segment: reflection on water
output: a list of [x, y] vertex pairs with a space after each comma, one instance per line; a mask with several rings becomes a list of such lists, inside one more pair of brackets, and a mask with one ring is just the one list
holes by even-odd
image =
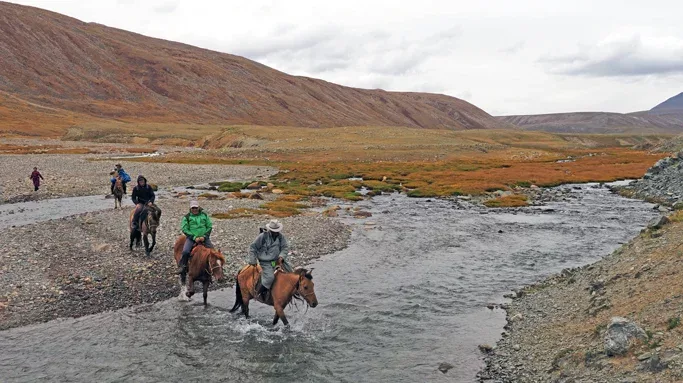
[[[572, 192], [576, 199], [551, 205], [552, 211], [526, 210], [516, 214], [492, 211], [483, 215], [476, 209], [459, 209], [452, 202], [411, 199], [398, 195], [377, 197], [365, 203], [377, 225], [366, 228], [361, 221], [349, 221], [355, 228], [349, 248], [315, 262], [313, 275], [320, 305], [314, 309], [287, 310], [292, 328], [271, 327], [273, 308], [251, 303], [251, 321], [227, 312], [234, 302], [234, 291], [230, 289], [209, 293], [209, 307], [174, 300], [80, 318], [0, 332], [0, 374], [4, 381], [216, 381], [405, 382], [426, 381], [471, 382], [482, 364], [477, 344], [496, 342], [504, 323], [504, 312], [485, 309], [487, 302], [500, 301], [504, 292], [565, 268], [585, 264], [605, 255], [634, 235], [654, 214], [649, 204], [617, 197], [606, 190], [586, 188]], [[456, 366], [445, 375], [436, 369], [442, 361]]]

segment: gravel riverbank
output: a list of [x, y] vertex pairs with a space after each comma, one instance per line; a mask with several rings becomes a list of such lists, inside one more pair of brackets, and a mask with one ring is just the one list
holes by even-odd
[[[118, 160], [96, 160], [107, 156], [101, 155], [58, 155], [43, 154], [39, 155], [0, 155], [0, 203], [7, 203], [54, 198], [100, 194], [110, 194], [109, 174], [116, 163], [121, 163], [124, 169], [135, 179], [139, 174], [145, 175], [150, 183], [155, 184], [162, 188], [173, 186], [185, 186], [222, 180], [254, 180], [265, 179], [276, 173], [278, 169], [262, 166], [222, 165], [196, 165], [165, 163], [152, 163]], [[28, 177], [35, 165], [45, 178], [38, 192], [33, 192], [32, 185]], [[134, 185], [134, 179], [128, 186], [128, 196]]]
[[[158, 232], [157, 247], [150, 258], [144, 256], [144, 249], [130, 253], [127, 247], [128, 241], [127, 221], [132, 208], [130, 204], [122, 210], [109, 210], [8, 229], [2, 235], [10, 241], [3, 241], [0, 247], [0, 330], [63, 317], [76, 317], [137, 304], [154, 302], [176, 296], [179, 290], [171, 246], [179, 233], [180, 218], [188, 212], [188, 200], [168, 197], [157, 201], [163, 211], [162, 222]], [[339, 222], [315, 214], [282, 219], [285, 233], [290, 241], [291, 261], [293, 265], [304, 265], [312, 259], [345, 248], [350, 236], [349, 228]], [[215, 220], [212, 240], [227, 258], [225, 269], [226, 280], [212, 287], [217, 288], [231, 285], [236, 271], [245, 264], [248, 247], [258, 233], [258, 228], [268, 222], [266, 217], [225, 220]], [[203, 200], [201, 204], [210, 213], [227, 211], [231, 207], [257, 208], [263, 201], [243, 199], [228, 199], [220, 201]]]

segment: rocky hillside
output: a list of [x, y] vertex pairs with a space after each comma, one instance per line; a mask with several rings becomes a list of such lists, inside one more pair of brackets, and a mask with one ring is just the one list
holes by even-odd
[[[63, 114], [75, 114], [81, 118], [91, 117], [126, 121], [239, 124], [318, 127], [375, 125], [457, 129], [503, 128], [508, 126], [475, 106], [457, 98], [436, 94], [391, 92], [350, 88], [315, 79], [288, 75], [245, 58], [152, 38], [97, 24], [87, 23], [55, 13], [35, 8], [0, 2], [0, 94], [5, 94], [27, 105], [34, 105]], [[4, 111], [0, 131], [30, 132], [31, 125], [20, 122], [26, 118]]]

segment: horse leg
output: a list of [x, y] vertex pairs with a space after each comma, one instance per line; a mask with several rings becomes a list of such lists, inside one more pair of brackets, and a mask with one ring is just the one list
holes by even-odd
[[274, 327], [278, 322], [279, 320], [279, 315], [276, 313], [273, 320], [273, 323], [272, 323]]
[[178, 297], [178, 300], [183, 301], [190, 301], [191, 299], [189, 295], [187, 294], [188, 290], [187, 285], [187, 273], [184, 273], [179, 275], [179, 279], [181, 290], [180, 288], [180, 293]]
[[144, 235], [142, 235], [144, 243], [145, 250], [146, 256], [150, 256], [151, 251], [147, 233], [144, 233]]
[[210, 282], [206, 281], [203, 281], [203, 298], [204, 306], [208, 305], [207, 304], [208, 289], [209, 287]]
[[195, 292], [194, 289], [194, 281], [192, 277], [188, 277], [190, 278], [187, 278], [187, 289], [186, 296], [189, 298], [193, 296]]
[[132, 252], [133, 248], [133, 243], [135, 239], [136, 235], [135, 236], [135, 231], [131, 231], [130, 234], [130, 241], [129, 248]]
[[156, 232], [152, 232], [151, 235], [152, 239], [152, 243], [149, 249], [150, 254], [153, 250], [155, 246], [156, 242]]
[[279, 317], [282, 321], [285, 326], [289, 326], [288, 320], [287, 319], [284, 313], [284, 309], [281, 305], [277, 304], [279, 305], [275, 305], [276, 317]]

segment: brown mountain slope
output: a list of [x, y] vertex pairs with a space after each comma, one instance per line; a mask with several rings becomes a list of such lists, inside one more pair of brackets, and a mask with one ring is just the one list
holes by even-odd
[[502, 121], [509, 124], [513, 124], [525, 130], [531, 130], [562, 133], [683, 133], [683, 115], [661, 115], [644, 112], [625, 114], [601, 112], [578, 112], [576, 113], [566, 113], [531, 115], [518, 115], [497, 117]]
[[94, 117], [130, 121], [274, 125], [316, 127], [367, 125], [401, 126], [457, 129], [502, 128], [508, 126], [466, 101], [444, 95], [391, 92], [350, 88], [315, 79], [288, 75], [245, 58], [152, 38], [96, 24], [87, 23], [45, 10], [0, 2], [0, 90], [26, 102]]

